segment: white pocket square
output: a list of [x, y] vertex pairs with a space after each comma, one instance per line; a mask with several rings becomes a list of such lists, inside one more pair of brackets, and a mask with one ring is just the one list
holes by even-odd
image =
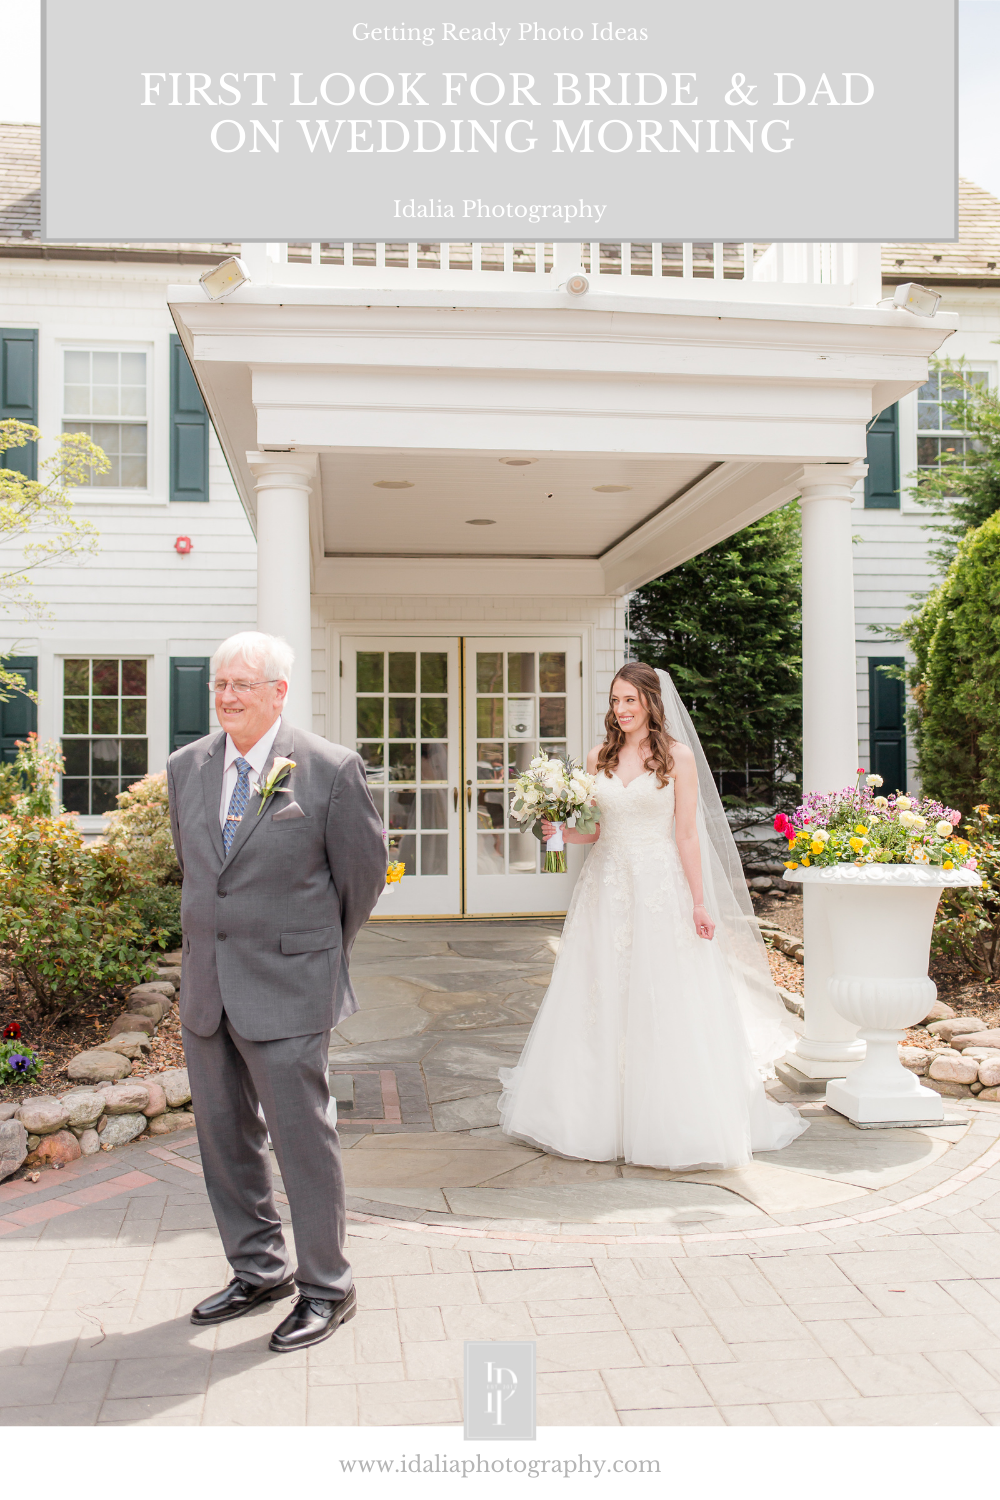
[[296, 801], [284, 807], [279, 811], [274, 813], [271, 821], [274, 822], [303, 818], [307, 816]]

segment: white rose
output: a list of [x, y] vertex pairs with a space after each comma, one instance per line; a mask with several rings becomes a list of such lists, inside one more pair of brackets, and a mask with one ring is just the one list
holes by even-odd
[[883, 796], [879, 796], [873, 799], [873, 807], [881, 812], [888, 808], [888, 800]]
[[912, 828], [916, 831], [923, 831], [927, 826], [927, 820], [922, 816], [914, 814], [915, 815], [911, 815], [913, 818]]
[[953, 832], [953, 828], [950, 822], [942, 820], [935, 824], [935, 831], [939, 837], [943, 839], [951, 837]]
[[811, 835], [812, 839], [825, 844], [829, 841], [830, 835], [827, 830], [819, 829], [812, 831]]
[[909, 811], [912, 806], [912, 800], [905, 796], [899, 796], [896, 800], [896, 805], [897, 811]]
[[913, 829], [917, 827], [920, 820], [917, 815], [907, 810], [903, 810], [899, 815], [899, 821], [901, 825], [908, 829]]
[[883, 778], [879, 775], [875, 774], [871, 774], [866, 777], [866, 784], [870, 787], [883, 786]]

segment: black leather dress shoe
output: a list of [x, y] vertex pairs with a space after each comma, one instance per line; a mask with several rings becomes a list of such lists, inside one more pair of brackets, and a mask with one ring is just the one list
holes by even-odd
[[189, 1320], [194, 1324], [201, 1325], [215, 1324], [239, 1317], [265, 1302], [278, 1300], [293, 1295], [294, 1281], [290, 1278], [275, 1286], [256, 1287], [236, 1276], [224, 1290], [205, 1299], [193, 1309]]
[[290, 1313], [275, 1330], [269, 1342], [269, 1348], [276, 1352], [288, 1352], [318, 1344], [333, 1334], [339, 1325], [353, 1317], [357, 1309], [356, 1290], [353, 1286], [345, 1298], [337, 1300], [323, 1300], [302, 1295], [297, 1298]]

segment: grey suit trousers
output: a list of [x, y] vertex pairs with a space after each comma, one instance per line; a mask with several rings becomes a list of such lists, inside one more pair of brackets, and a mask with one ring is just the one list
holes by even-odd
[[[255, 1286], [275, 1285], [288, 1277], [291, 1268], [274, 1197], [267, 1138], [270, 1134], [291, 1213], [298, 1264], [294, 1274], [299, 1293], [332, 1301], [346, 1296], [352, 1285], [352, 1271], [344, 1252], [346, 1229], [345, 1191], [338, 1133], [327, 1115], [329, 1031], [264, 1041], [250, 1041], [240, 1036], [224, 1013], [220, 1027], [208, 1038], [181, 1028], [206, 1186], [229, 1264], [240, 1277]], [[258, 1116], [258, 1101], [263, 1109], [267, 1128]]]

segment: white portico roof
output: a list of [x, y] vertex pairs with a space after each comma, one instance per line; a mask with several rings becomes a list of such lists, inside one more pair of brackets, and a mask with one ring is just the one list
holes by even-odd
[[679, 563], [796, 495], [802, 464], [863, 459], [872, 416], [924, 381], [929, 357], [951, 333], [951, 323], [873, 307], [809, 303], [806, 284], [800, 300], [765, 301], [759, 283], [748, 301], [737, 301], [739, 284], [717, 282], [718, 297], [684, 296], [685, 287], [597, 283], [584, 298], [570, 297], [551, 272], [518, 288], [468, 273], [452, 289], [438, 272], [434, 284], [386, 285], [387, 275], [312, 286], [282, 282], [278, 265], [270, 285], [253, 284], [216, 304], [188, 285], [169, 289], [171, 309], [251, 518], [256, 504], [248, 453], [317, 455], [312, 527], [314, 589], [369, 591], [378, 576], [397, 591], [428, 592], [429, 560], [437, 560], [435, 589], [470, 591], [520, 577], [534, 590], [554, 560], [577, 592], [623, 592]]

